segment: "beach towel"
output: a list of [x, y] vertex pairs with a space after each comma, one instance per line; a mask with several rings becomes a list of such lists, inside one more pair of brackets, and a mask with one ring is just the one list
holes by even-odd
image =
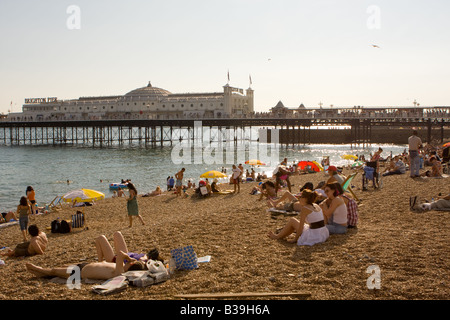
[[11, 221], [9, 222], [8, 222], [0, 224], [0, 229], [3, 228], [9, 227], [10, 226], [19, 224], [19, 221]]
[[92, 287], [92, 291], [98, 294], [105, 295], [120, 292], [124, 290], [128, 287], [128, 282], [126, 277], [122, 275], [121, 275], [108, 280], [102, 284], [101, 285], [97, 285]]
[[280, 215], [289, 216], [294, 216], [299, 214], [299, 212], [295, 211], [290, 211], [273, 208], [271, 208], [266, 211], [269, 212], [270, 212], [272, 216]]

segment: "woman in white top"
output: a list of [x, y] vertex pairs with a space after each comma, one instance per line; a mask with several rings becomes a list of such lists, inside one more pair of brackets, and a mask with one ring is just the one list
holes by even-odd
[[338, 187], [333, 183], [331, 184], [327, 184], [324, 188], [324, 190], [327, 195], [328, 199], [323, 201], [320, 205], [323, 211], [325, 219], [326, 226], [330, 234], [343, 234], [347, 232], [347, 208], [343, 199], [339, 195], [340, 193]]
[[269, 232], [268, 236], [273, 239], [283, 239], [295, 233], [295, 238], [287, 241], [293, 243], [297, 243], [297, 245], [312, 245], [324, 242], [329, 238], [329, 232], [325, 225], [322, 209], [318, 205], [314, 203], [317, 197], [317, 193], [308, 189], [304, 189], [299, 201], [294, 203], [294, 211], [300, 211], [300, 220], [293, 218], [291, 218], [283, 229], [277, 233]]

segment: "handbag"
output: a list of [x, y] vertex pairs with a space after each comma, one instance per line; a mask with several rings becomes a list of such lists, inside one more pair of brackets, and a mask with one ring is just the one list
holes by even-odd
[[171, 255], [175, 262], [175, 265], [176, 269], [181, 270], [193, 270], [198, 268], [198, 260], [197, 255], [194, 250], [192, 245], [191, 245], [171, 250]]

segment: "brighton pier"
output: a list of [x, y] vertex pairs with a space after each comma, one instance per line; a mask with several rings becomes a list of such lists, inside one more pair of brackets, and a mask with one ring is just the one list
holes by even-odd
[[[440, 107], [438, 113], [417, 114], [420, 110], [407, 109], [410, 111], [400, 115], [391, 108], [365, 109], [369, 110], [368, 114], [350, 113], [348, 108], [344, 109], [333, 108], [327, 109], [306, 109], [309, 113], [283, 114], [272, 112], [242, 117], [227, 118], [181, 119], [114, 119], [86, 120], [20, 121], [0, 121], [0, 144], [7, 145], [85, 145], [102, 147], [107, 146], [129, 144], [140, 144], [151, 147], [159, 147], [170, 145], [175, 141], [190, 141], [202, 137], [212, 142], [250, 140], [288, 145], [323, 143], [361, 145], [368, 145], [374, 143], [405, 143], [413, 128], [417, 129], [426, 143], [442, 142], [450, 137], [450, 107]], [[195, 129], [201, 126], [201, 132]]]
[[26, 98], [21, 112], [0, 116], [0, 145], [78, 145], [101, 146], [131, 144], [141, 144], [152, 147], [171, 145], [175, 141], [188, 142], [200, 138], [215, 142], [248, 140], [289, 145], [313, 144], [318, 143], [362, 145], [374, 143], [387, 143], [402, 144], [406, 142], [412, 128], [417, 129], [423, 140], [429, 143], [441, 142], [449, 138], [450, 106], [421, 106], [415, 101], [412, 107], [333, 107], [306, 108], [302, 103], [299, 107], [288, 108], [280, 101], [267, 112], [254, 112], [254, 90], [232, 87], [227, 83], [221, 92], [191, 93], [172, 93], [165, 89], [155, 87], [149, 82], [147, 86], [131, 90], [123, 95], [112, 96], [82, 97], [77, 99], [61, 100], [56, 97], [42, 98]]

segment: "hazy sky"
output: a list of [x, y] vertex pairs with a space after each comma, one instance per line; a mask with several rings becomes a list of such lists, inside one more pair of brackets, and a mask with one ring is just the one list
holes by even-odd
[[415, 99], [423, 106], [450, 105], [450, 0], [341, 0], [337, 1], [315, 0], [240, 0], [129, 1], [0, 0], [0, 112], [20, 111], [25, 98], [55, 97], [69, 99], [85, 96], [122, 95], [151, 81], [153, 86], [163, 88], [174, 93], [199, 92], [222, 92], [229, 69], [231, 86], [248, 89], [250, 74], [255, 92], [255, 111], [267, 111], [281, 100], [288, 107], [297, 107], [302, 103], [308, 107], [317, 107], [320, 101], [326, 106], [409, 106]]

